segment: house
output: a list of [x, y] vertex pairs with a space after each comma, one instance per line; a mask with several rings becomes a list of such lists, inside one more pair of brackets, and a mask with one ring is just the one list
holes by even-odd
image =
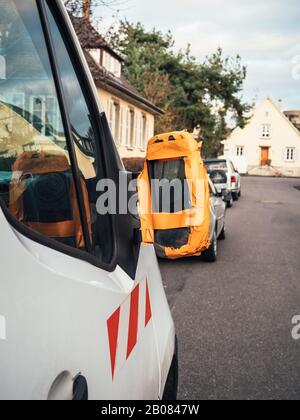
[[254, 112], [249, 122], [244, 129], [236, 128], [224, 142], [224, 156], [231, 158], [240, 172], [252, 175], [300, 177], [300, 132], [284, 112], [281, 111], [280, 105], [267, 98]]
[[83, 17], [77, 17], [71, 16], [72, 22], [82, 47], [96, 85], [101, 103], [106, 113], [111, 130], [121, 157], [125, 160], [129, 158], [145, 158], [147, 141], [154, 135], [155, 117], [162, 114], [164, 112], [140, 94], [128, 81], [122, 74], [122, 65], [124, 61], [123, 57], [111, 48], [111, 47], [104, 38], [95, 28], [92, 24], [90, 18], [91, 14], [90, 7], [90, 1], [83, 0]]

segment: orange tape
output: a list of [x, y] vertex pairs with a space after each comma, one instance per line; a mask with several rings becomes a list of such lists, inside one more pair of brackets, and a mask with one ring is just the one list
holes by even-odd
[[[202, 251], [208, 248], [210, 244], [210, 195], [207, 172], [200, 153], [201, 148], [201, 144], [195, 141], [192, 135], [187, 132], [175, 132], [156, 136], [148, 141], [147, 154], [143, 171], [140, 175], [138, 185], [142, 238], [144, 243], [154, 243], [154, 231], [159, 230], [169, 230], [189, 227], [191, 231], [188, 242], [189, 243], [178, 249], [172, 248], [164, 248], [165, 253], [168, 258], [178, 258], [190, 255], [200, 255]], [[151, 182], [148, 171], [148, 163], [156, 160], [160, 161], [174, 159], [181, 159], [184, 158], [186, 178], [189, 186], [192, 208], [176, 213], [154, 213], [152, 208], [151, 187]]]

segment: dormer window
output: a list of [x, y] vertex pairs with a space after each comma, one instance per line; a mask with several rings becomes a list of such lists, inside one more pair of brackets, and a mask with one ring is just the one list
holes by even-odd
[[114, 57], [109, 53], [107, 51], [103, 50], [102, 55], [102, 66], [108, 71], [117, 77], [121, 78], [121, 62]]
[[97, 64], [100, 64], [101, 60], [101, 50], [99, 49], [89, 49], [88, 51], [93, 58]]
[[103, 66], [106, 70], [115, 76], [119, 78], [121, 77], [121, 62], [108, 52], [104, 50], [98, 49], [94, 48], [96, 49], [88, 49], [88, 51], [97, 64], [99, 64]]

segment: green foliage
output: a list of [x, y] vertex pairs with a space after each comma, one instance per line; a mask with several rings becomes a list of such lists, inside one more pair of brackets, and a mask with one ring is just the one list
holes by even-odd
[[221, 150], [221, 142], [228, 133], [226, 121], [229, 114], [233, 116], [237, 125], [243, 127], [245, 123], [245, 113], [251, 108], [241, 100], [241, 94], [246, 76], [246, 68], [242, 65], [240, 55], [233, 58], [224, 57], [221, 47], [200, 65], [191, 54], [190, 44], [185, 51], [174, 52], [174, 40], [171, 33], [164, 34], [156, 30], [146, 31], [141, 23], [133, 24], [127, 21], [121, 21], [118, 29], [109, 31], [108, 35], [112, 44], [125, 58], [124, 74], [133, 85], [150, 100], [165, 111], [165, 115], [159, 118], [156, 125], [156, 132], [164, 132], [185, 129], [193, 131], [196, 126], [201, 125], [201, 135], [199, 140], [204, 140], [204, 153], [208, 156], [214, 156]]

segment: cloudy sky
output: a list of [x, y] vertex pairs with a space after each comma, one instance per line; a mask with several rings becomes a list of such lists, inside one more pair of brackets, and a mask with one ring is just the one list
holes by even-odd
[[[245, 87], [244, 98], [249, 101], [256, 97], [258, 101], [270, 95], [274, 100], [282, 99], [285, 109], [300, 108], [300, 0], [294, 0], [125, 0], [120, 0], [122, 4], [119, 17], [135, 22], [140, 21], [149, 29], [155, 27], [163, 31], [171, 30], [176, 40], [176, 48], [182, 48], [191, 42], [193, 55], [201, 62], [207, 54], [212, 53], [219, 45], [223, 48], [225, 53], [231, 55], [241, 54], [244, 63], [248, 68], [248, 75]], [[108, 25], [111, 21], [112, 9], [102, 9], [97, 12], [104, 15], [104, 25]]]

